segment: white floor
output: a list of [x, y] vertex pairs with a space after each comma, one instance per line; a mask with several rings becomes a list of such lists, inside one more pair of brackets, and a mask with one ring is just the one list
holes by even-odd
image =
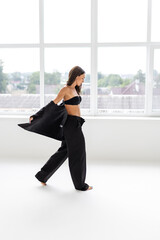
[[110, 240], [160, 240], [160, 165], [156, 164], [149, 165], [140, 164], [136, 165], [132, 164], [129, 165], [117, 163], [87, 163], [87, 171], [86, 182], [94, 187], [93, 190], [83, 192], [75, 190], [70, 175], [67, 160], [48, 181], [46, 186], [42, 186], [34, 176], [45, 161], [3, 160], [1, 160], [0, 167], [0, 178], [1, 182], [0, 201], [0, 235], [2, 240], [78, 240], [95, 240], [101, 239]]

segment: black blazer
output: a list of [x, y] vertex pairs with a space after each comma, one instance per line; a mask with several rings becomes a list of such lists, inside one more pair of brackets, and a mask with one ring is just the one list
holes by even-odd
[[34, 132], [45, 136], [53, 138], [60, 141], [64, 140], [63, 130], [63, 126], [67, 118], [67, 112], [65, 106], [63, 102], [59, 105], [56, 104], [52, 101], [42, 108], [35, 114], [29, 117], [33, 117], [33, 121], [32, 119], [31, 123], [24, 123], [18, 124], [18, 126], [28, 131]]

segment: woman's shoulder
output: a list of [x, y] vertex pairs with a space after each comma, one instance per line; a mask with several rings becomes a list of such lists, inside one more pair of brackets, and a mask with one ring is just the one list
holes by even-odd
[[66, 86], [65, 86], [61, 88], [61, 92], [63, 92], [65, 94], [69, 93], [70, 89]]
[[66, 99], [70, 98], [75, 95], [77, 95], [76, 89], [74, 90], [67, 86], [63, 86], [65, 87], [61, 88], [61, 90], [63, 93], [64, 99]]
[[67, 86], [64, 86], [61, 90], [66, 94], [67, 94], [71, 95], [77, 91], [75, 90], [74, 90]]

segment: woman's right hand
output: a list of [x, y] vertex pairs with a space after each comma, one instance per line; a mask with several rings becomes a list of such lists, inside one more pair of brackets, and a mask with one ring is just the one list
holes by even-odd
[[33, 117], [30, 117], [30, 118], [29, 120], [30, 124], [33, 119]]

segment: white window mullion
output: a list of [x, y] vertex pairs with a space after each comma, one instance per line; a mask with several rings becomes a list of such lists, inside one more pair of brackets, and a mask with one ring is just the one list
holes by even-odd
[[91, 0], [91, 67], [90, 84], [91, 82], [90, 91], [90, 105], [91, 115], [97, 115], [97, 11], [98, 13], [97, 9], [98, 5], [97, 0]]
[[146, 77], [145, 94], [145, 115], [151, 115], [152, 113], [152, 92], [153, 72], [153, 47], [151, 45], [151, 28], [152, 8], [151, 10], [152, 4], [152, 0], [148, 0], [148, 5], [147, 22], [147, 43], [149, 43], [150, 44], [147, 44], [146, 62]]
[[43, 107], [44, 105], [44, 0], [39, 0], [39, 31], [40, 47], [40, 107]]
[[152, 0], [148, 0], [148, 5], [147, 20], [147, 42], [151, 42], [151, 26], [152, 12]]
[[145, 91], [146, 89], [145, 107], [145, 115], [149, 115], [148, 116], [152, 115], [152, 106], [153, 90], [153, 69], [154, 53], [154, 48], [150, 46], [147, 46], [147, 62], [146, 79], [146, 86]]

